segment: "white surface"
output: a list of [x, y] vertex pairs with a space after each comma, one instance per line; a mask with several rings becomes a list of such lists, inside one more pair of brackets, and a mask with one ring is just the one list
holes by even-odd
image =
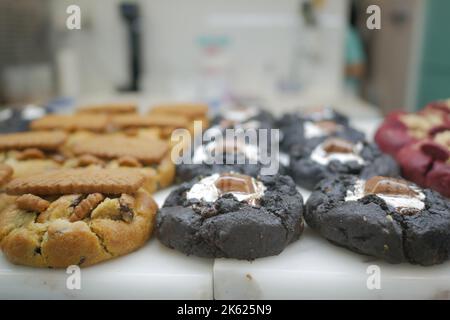
[[[280, 255], [249, 261], [245, 261], [230, 259], [216, 259], [214, 263], [214, 299], [352, 299], [450, 299], [450, 261], [440, 265], [429, 267], [414, 266], [406, 263], [395, 265], [390, 264], [372, 257], [358, 254], [334, 245], [322, 238], [310, 228], [306, 227], [304, 232], [300, 239], [286, 248]], [[372, 266], [379, 268], [379, 289], [373, 288], [369, 289], [367, 283], [373, 284], [373, 271]], [[299, 188], [305, 202], [311, 193]]]
[[[212, 270], [213, 260], [186, 256], [176, 251], [165, 247], [153, 237], [144, 247], [134, 253], [93, 266], [81, 269], [81, 290], [68, 290], [65, 283], [71, 274], [66, 274], [65, 269], [43, 269], [18, 266], [11, 264], [0, 254], [0, 299], [13, 299], [17, 298], [26, 299], [212, 299], [213, 295]], [[171, 189], [166, 189], [156, 194], [155, 198], [160, 206]]]

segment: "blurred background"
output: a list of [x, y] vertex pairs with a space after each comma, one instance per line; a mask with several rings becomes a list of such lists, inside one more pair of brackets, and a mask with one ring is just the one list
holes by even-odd
[[[29, 104], [50, 105], [60, 109], [67, 105], [108, 100], [170, 101], [187, 100], [208, 102], [213, 108], [241, 99], [257, 101], [276, 113], [293, 110], [304, 105], [321, 104], [338, 105], [352, 113], [384, 114], [390, 110], [401, 108], [416, 110], [431, 100], [448, 98], [450, 89], [450, 43], [447, 38], [450, 27], [450, 1], [444, 0], [177, 0], [126, 1], [114, 0], [1, 0], [0, 5], [0, 105], [20, 107]], [[381, 8], [381, 30], [369, 30], [366, 25], [368, 6], [374, 4]], [[78, 5], [81, 11], [81, 29], [68, 29], [66, 22], [70, 14], [66, 12], [68, 5]]]

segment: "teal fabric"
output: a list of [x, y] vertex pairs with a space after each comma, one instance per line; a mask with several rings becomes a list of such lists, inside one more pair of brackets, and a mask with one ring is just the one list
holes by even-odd
[[[345, 59], [346, 65], [365, 63], [366, 58], [361, 39], [356, 29], [351, 26], [347, 26], [346, 38]], [[346, 80], [346, 84], [349, 89], [356, 93], [359, 91], [360, 84], [360, 80], [352, 77], [347, 76]]]
[[450, 98], [450, 39], [449, 35], [450, 27], [450, 0], [428, 0], [426, 3], [426, 11], [424, 37], [422, 45], [422, 60], [419, 67], [419, 76], [416, 101], [417, 101], [416, 109], [421, 108], [429, 102], [436, 100]]

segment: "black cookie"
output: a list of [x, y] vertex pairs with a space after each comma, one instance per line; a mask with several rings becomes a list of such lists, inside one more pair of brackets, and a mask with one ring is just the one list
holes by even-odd
[[336, 244], [347, 248], [353, 251], [383, 259], [391, 263], [409, 262], [413, 264], [430, 265], [441, 263], [449, 258], [450, 246], [450, 202], [436, 192], [428, 189], [422, 190], [424, 206], [423, 210], [405, 211], [393, 207], [378, 195], [368, 194], [359, 199], [346, 201], [347, 191], [354, 192], [357, 176], [341, 176], [322, 181], [307, 201], [305, 219], [308, 225], [319, 232], [323, 237]]
[[[180, 164], [176, 166], [176, 174], [178, 182], [182, 182], [189, 181], [196, 177], [204, 177], [214, 173], [231, 172], [229, 171], [240, 173], [254, 177], [256, 177], [261, 174], [266, 175], [266, 173], [263, 169], [273, 169], [275, 172], [268, 171], [270, 175], [277, 174], [285, 175], [288, 171], [287, 167], [287, 163], [281, 156], [277, 158], [275, 150], [273, 156], [270, 148], [266, 151], [264, 152], [266, 144], [263, 144], [253, 147], [254, 151], [256, 147], [256, 157], [254, 154], [252, 159], [246, 155], [244, 151], [240, 152], [232, 152], [222, 151], [222, 160], [220, 164], [212, 161], [199, 161], [196, 157], [196, 153], [201, 152], [205, 145], [198, 149], [193, 151], [188, 161]], [[244, 161], [238, 161], [238, 154], [244, 157]], [[264, 153], [267, 157], [263, 159], [259, 153]], [[270, 147], [270, 144], [266, 146]]]
[[240, 202], [230, 193], [222, 194], [214, 203], [196, 199], [187, 199], [186, 194], [199, 179], [183, 184], [171, 193], [159, 213], [157, 219], [157, 236], [162, 243], [169, 247], [180, 251], [188, 255], [194, 255], [202, 257], [221, 257], [252, 260], [261, 257], [276, 255], [283, 251], [286, 246], [299, 238], [303, 230], [304, 225], [303, 216], [303, 198], [298, 192], [294, 183], [290, 177], [278, 175], [274, 176], [263, 176], [258, 179], [267, 188], [257, 204], [250, 204], [245, 201]]
[[400, 174], [398, 165], [392, 157], [381, 152], [376, 145], [366, 142], [359, 141], [355, 145], [360, 144], [361, 148], [359, 156], [365, 163], [360, 163], [356, 161], [343, 162], [336, 160], [332, 160], [327, 164], [322, 164], [312, 159], [311, 157], [315, 149], [332, 139], [316, 138], [310, 140], [301, 146], [299, 145], [292, 148], [290, 155], [289, 173], [299, 186], [311, 190], [314, 188], [319, 181], [337, 174], [351, 174], [360, 176], [362, 178], [369, 178], [377, 175], [397, 177]]
[[259, 109], [256, 114], [249, 117], [241, 121], [233, 120], [228, 119], [227, 116], [226, 111], [222, 114], [215, 116], [212, 121], [212, 126], [216, 126], [221, 127], [224, 129], [229, 128], [244, 127], [255, 127], [259, 129], [269, 129], [274, 127], [276, 122], [272, 114], [264, 110]]
[[[347, 122], [342, 123], [337, 120], [327, 120], [318, 122], [304, 119], [299, 115], [295, 114], [285, 114], [278, 122], [278, 127], [280, 128], [282, 139], [281, 137], [280, 149], [287, 153], [294, 147], [302, 146], [306, 143], [311, 143], [314, 141], [319, 141], [328, 137], [337, 137], [349, 140], [355, 142], [365, 140], [365, 135], [360, 131], [348, 126]], [[333, 129], [324, 130], [319, 136], [311, 136], [308, 132], [308, 128], [320, 126], [322, 124], [334, 125]]]

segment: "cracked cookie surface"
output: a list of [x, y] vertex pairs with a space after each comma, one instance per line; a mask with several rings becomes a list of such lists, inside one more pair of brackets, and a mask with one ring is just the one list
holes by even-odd
[[[390, 192], [385, 185], [384, 189], [385, 196], [371, 192], [364, 194], [359, 198], [348, 200], [348, 193], [355, 192], [355, 187], [360, 180], [356, 177], [345, 175], [324, 180], [319, 184], [306, 203], [305, 219], [308, 225], [314, 229], [331, 242], [349, 249], [355, 252], [380, 258], [392, 263], [408, 262], [413, 264], [430, 265], [442, 263], [449, 258], [450, 246], [450, 202], [436, 192], [428, 189], [421, 189], [411, 183], [406, 184], [422, 195], [419, 202], [415, 197], [407, 198], [406, 205], [412, 205], [418, 201], [418, 207], [407, 210], [392, 205], [392, 200], [401, 203], [399, 199], [387, 194]], [[397, 179], [390, 179], [396, 183]]]
[[[4, 195], [0, 200], [0, 245], [5, 256], [13, 263], [38, 267], [65, 267], [72, 265], [88, 266], [106, 260], [129, 253], [141, 247], [151, 235], [155, 221], [157, 206], [150, 194], [141, 187], [142, 182], [133, 184], [135, 173], [129, 171], [126, 175], [132, 184], [124, 189], [122, 173], [116, 176], [109, 170], [101, 170], [96, 173], [96, 179], [90, 182], [86, 179], [68, 188], [73, 194], [61, 194], [64, 179], [50, 184], [51, 178], [42, 179], [48, 186], [31, 184], [21, 183], [24, 195], [19, 195], [16, 189], [12, 188], [17, 197]], [[78, 174], [82, 176], [91, 173], [92, 169], [79, 169]], [[68, 176], [65, 182], [71, 182], [73, 177]], [[34, 190], [40, 195], [28, 193]], [[100, 193], [107, 189], [109, 193]], [[117, 185], [112, 187], [104, 184]], [[14, 181], [10, 183], [14, 186]]]
[[[162, 243], [169, 247], [190, 255], [194, 255], [202, 257], [221, 257], [252, 260], [261, 257], [276, 255], [282, 252], [287, 245], [299, 239], [303, 231], [303, 200], [290, 176], [262, 176], [256, 180], [264, 185], [265, 191], [256, 203], [237, 199], [243, 194], [233, 194], [225, 192], [213, 201], [208, 202], [203, 199], [188, 198], [187, 193], [198, 183], [198, 179], [183, 184], [172, 192], [159, 212], [157, 219], [157, 236]], [[235, 189], [249, 179], [242, 179], [237, 183], [222, 182], [216, 186]]]

